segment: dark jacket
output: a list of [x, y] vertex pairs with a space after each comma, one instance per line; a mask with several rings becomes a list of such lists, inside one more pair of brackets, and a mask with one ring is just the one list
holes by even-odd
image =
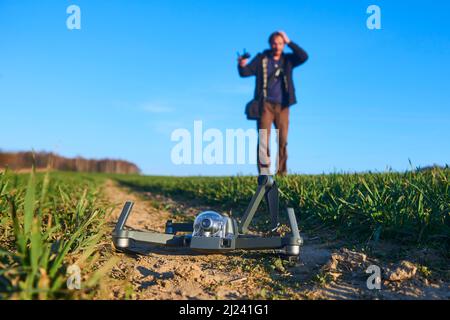
[[[295, 88], [293, 82], [293, 68], [294, 68], [302, 64], [308, 59], [308, 55], [303, 49], [293, 42], [292, 41], [287, 45], [292, 49], [293, 53], [283, 53], [281, 58], [282, 60], [281, 64], [284, 70], [283, 91], [284, 98], [283, 101], [283, 106], [291, 106], [297, 102], [295, 92]], [[263, 94], [264, 81], [268, 82], [266, 73], [266, 79], [264, 80], [263, 59], [270, 56], [271, 50], [269, 49], [257, 54], [246, 66], [242, 67], [238, 64], [238, 69], [240, 77], [246, 77], [256, 75], [256, 80], [254, 96], [255, 99], [259, 99]]]

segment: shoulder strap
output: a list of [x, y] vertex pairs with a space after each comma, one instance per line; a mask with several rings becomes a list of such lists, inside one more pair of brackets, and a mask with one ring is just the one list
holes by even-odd
[[263, 74], [263, 97], [266, 98], [267, 96], [267, 86], [268, 82], [267, 71], [268, 73], [267, 68], [268, 60], [267, 56], [264, 56], [262, 60]]

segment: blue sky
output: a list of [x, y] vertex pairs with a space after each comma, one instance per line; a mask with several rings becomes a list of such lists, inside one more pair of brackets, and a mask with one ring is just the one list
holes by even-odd
[[[253, 96], [254, 78], [239, 78], [236, 67], [236, 52], [245, 48], [254, 55], [267, 48], [267, 37], [272, 31], [282, 29], [310, 54], [309, 61], [295, 70], [294, 74], [298, 103], [291, 108], [288, 170], [297, 173], [316, 173], [340, 171], [404, 170], [409, 168], [409, 158], [415, 166], [450, 163], [450, 92], [449, 88], [450, 24], [448, 17], [449, 1], [324, 1], [114, 1], [84, 0], [62, 1], [0, 0], [0, 111], [2, 134], [0, 148], [4, 150], [48, 150], [67, 156], [82, 156], [92, 158], [118, 158], [134, 161], [146, 174], [197, 175], [257, 174], [255, 165], [174, 165], [169, 155], [176, 143], [169, 138], [175, 128], [193, 129], [194, 120], [202, 120], [204, 129], [254, 128], [256, 123], [246, 120], [243, 111], [245, 103]], [[370, 30], [366, 27], [367, 7], [372, 4], [380, 5], [382, 30]], [[81, 9], [81, 30], [68, 30], [66, 7], [76, 3]]]

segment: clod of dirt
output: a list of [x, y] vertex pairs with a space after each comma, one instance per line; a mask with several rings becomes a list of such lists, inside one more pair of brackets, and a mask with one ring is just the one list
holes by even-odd
[[391, 281], [402, 281], [410, 279], [414, 277], [418, 268], [415, 265], [408, 261], [402, 261], [398, 264], [395, 264], [387, 268], [386, 273], [385, 271], [386, 280]]
[[328, 271], [355, 271], [364, 267], [367, 263], [367, 257], [365, 254], [349, 250], [350, 249], [344, 248], [337, 252], [333, 253], [330, 260], [323, 268], [323, 270]]
[[367, 261], [367, 257], [365, 254], [353, 251], [346, 248], [343, 248], [336, 252], [331, 255], [331, 259], [321, 268], [321, 273], [327, 273], [335, 281], [344, 273], [351, 273], [363, 270], [365, 270], [368, 264]]

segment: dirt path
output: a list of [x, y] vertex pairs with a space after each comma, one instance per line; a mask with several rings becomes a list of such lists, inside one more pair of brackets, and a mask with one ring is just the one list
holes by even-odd
[[[389, 265], [376, 259], [370, 258], [364, 253], [349, 250], [341, 243], [328, 243], [321, 237], [305, 239], [305, 244], [302, 248], [299, 262], [289, 263], [270, 253], [252, 252], [237, 252], [225, 255], [219, 254], [199, 255], [184, 249], [149, 247], [141, 249], [141, 254], [114, 253], [122, 259], [103, 284], [110, 299], [259, 299], [271, 298], [292, 299], [446, 299], [450, 299], [450, 287], [448, 282], [430, 280], [421, 276], [414, 265]], [[126, 225], [136, 229], [163, 232], [166, 219], [182, 220], [194, 216], [207, 208], [184, 202], [177, 201], [165, 196], [148, 193], [137, 194], [119, 186], [109, 179], [105, 186], [105, 195], [116, 207], [111, 217], [111, 228], [117, 219], [123, 204], [127, 199], [135, 202], [132, 214]], [[372, 264], [379, 265], [384, 272], [381, 290], [369, 290], [366, 283], [369, 275], [364, 272]], [[395, 280], [398, 272], [402, 281]]]

